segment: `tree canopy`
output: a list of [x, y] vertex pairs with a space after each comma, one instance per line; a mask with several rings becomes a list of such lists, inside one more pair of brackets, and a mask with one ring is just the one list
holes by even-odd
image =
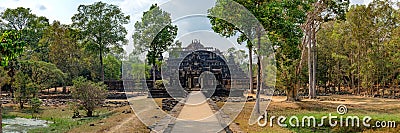
[[96, 2], [91, 5], [80, 5], [77, 10], [79, 12], [71, 18], [73, 22], [72, 26], [80, 30], [84, 40], [87, 45], [87, 49], [94, 52], [98, 54], [101, 68], [100, 73], [102, 81], [104, 81], [104, 71], [103, 56], [108, 53], [112, 52], [113, 53], [119, 54], [123, 53], [122, 45], [125, 45], [127, 42], [126, 36], [127, 32], [123, 24], [128, 24], [130, 16], [125, 16], [125, 15], [118, 6], [101, 2]]

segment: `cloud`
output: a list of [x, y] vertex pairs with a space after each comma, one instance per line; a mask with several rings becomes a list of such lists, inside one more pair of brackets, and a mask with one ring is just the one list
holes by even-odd
[[38, 5], [39, 10], [41, 10], [42, 11], [48, 9], [43, 5]]
[[160, 6], [163, 10], [168, 12], [171, 13], [171, 16], [173, 20], [176, 19], [189, 15], [198, 14], [207, 14], [207, 10], [214, 6], [215, 4], [215, 0], [172, 0], [168, 2], [161, 5]]

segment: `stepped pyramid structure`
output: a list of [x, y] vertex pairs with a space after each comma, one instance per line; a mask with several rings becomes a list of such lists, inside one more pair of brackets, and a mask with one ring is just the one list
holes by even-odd
[[[160, 72], [156, 72], [156, 80], [163, 80], [169, 84], [165, 84], [166, 89], [167, 92], [175, 97], [182, 96], [184, 92], [193, 91], [203, 91], [213, 94], [211, 95], [222, 96], [243, 96], [243, 90], [248, 89], [249, 83], [248, 76], [244, 72], [234, 61], [234, 58], [231, 54], [227, 59], [218, 49], [211, 47], [206, 47], [197, 40], [193, 40], [192, 43], [185, 48], [175, 49], [169, 53], [169, 56], [162, 68], [162, 77]], [[155, 93], [165, 93], [165, 91], [158, 90], [153, 87], [149, 87], [152, 94], [152, 97], [164, 97], [167, 95], [159, 96]], [[154, 79], [151, 76], [148, 81]], [[209, 90], [213, 88], [213, 92]]]

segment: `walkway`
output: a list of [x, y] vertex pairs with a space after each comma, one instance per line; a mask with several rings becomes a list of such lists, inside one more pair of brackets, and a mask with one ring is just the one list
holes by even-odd
[[218, 120], [218, 118], [214, 114], [208, 103], [206, 98], [202, 92], [200, 91], [194, 91], [188, 95], [188, 98], [178, 117], [175, 124], [172, 129], [172, 133], [190, 132], [193, 133], [213, 133], [221, 131], [223, 128]]

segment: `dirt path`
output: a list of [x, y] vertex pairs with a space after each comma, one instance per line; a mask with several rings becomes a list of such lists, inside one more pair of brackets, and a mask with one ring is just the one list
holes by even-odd
[[109, 129], [109, 132], [112, 133], [119, 132], [117, 131], [121, 129], [121, 127], [122, 127], [129, 122], [133, 121], [136, 116], [132, 115], [130, 117], [125, 119], [125, 120], [121, 122], [117, 125], [114, 126]]

